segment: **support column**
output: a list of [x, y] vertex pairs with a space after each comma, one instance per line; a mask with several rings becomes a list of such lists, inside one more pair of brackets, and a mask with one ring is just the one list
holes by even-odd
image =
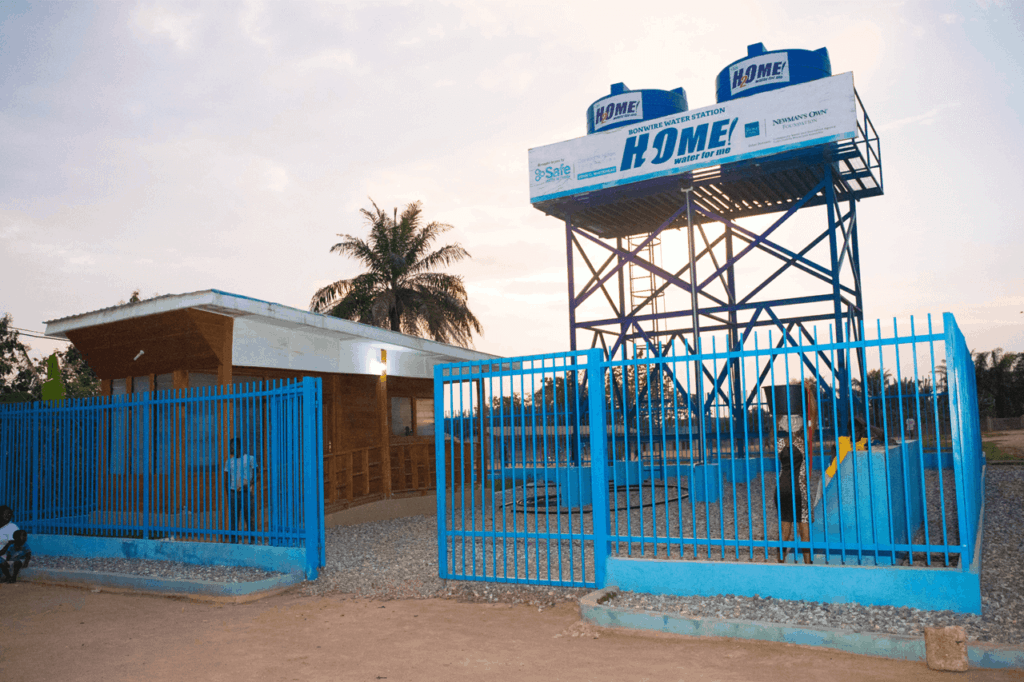
[[[223, 511], [221, 515], [224, 529], [230, 528], [229, 511], [229, 505], [226, 495], [223, 472], [230, 456], [230, 442], [233, 436], [233, 412], [231, 403], [225, 400], [220, 413], [221, 421], [221, 440], [220, 459], [211, 482], [220, 499]], [[233, 328], [233, 319], [231, 319], [231, 325], [224, 334], [221, 343], [217, 373], [217, 381], [221, 395], [226, 396], [231, 390], [233, 377], [232, 356]]]
[[698, 296], [697, 289], [696, 257], [694, 227], [692, 217], [692, 187], [683, 189], [686, 196], [686, 204], [687, 226], [691, 303], [692, 330], [694, 342], [694, 352], [698, 351], [700, 331]]
[[[732, 404], [731, 417], [732, 443], [736, 449], [732, 452], [733, 457], [746, 457], [747, 451], [744, 428], [746, 419], [745, 399], [741, 385], [741, 362], [738, 357], [730, 360]], [[739, 351], [740, 341], [737, 312], [735, 307], [737, 302], [734, 260], [733, 230], [731, 221], [724, 222], [727, 271], [727, 299], [730, 309], [728, 314], [729, 326], [729, 345], [733, 352]]]
[[[837, 233], [838, 227], [834, 172], [831, 166], [825, 168], [827, 182], [825, 188], [827, 209], [829, 246], [830, 252], [833, 307], [833, 324], [836, 343], [842, 344], [845, 340], [840, 281], [840, 271]], [[848, 353], [841, 350], [837, 352], [836, 366], [834, 372], [836, 388], [839, 393], [838, 407], [839, 415], [838, 431], [841, 436], [851, 433], [849, 426], [850, 409], [850, 388], [848, 360]]]
[[381, 460], [382, 474], [382, 492], [384, 499], [389, 499], [392, 495], [392, 480], [390, 442], [389, 405], [386, 370], [381, 375], [376, 385], [376, 394], [379, 418], [380, 436], [380, 443], [382, 450]]
[[[692, 186], [682, 189], [686, 197], [686, 207], [691, 306], [691, 310], [693, 341], [693, 353], [700, 353], [700, 332], [699, 309], [697, 288], [698, 284], [696, 268], [696, 255], [693, 216]], [[705, 446], [705, 409], [704, 405], [705, 399], [703, 388], [703, 362], [695, 366], [697, 400], [695, 414], [691, 404], [690, 430], [692, 434], [696, 422], [699, 431], [696, 436], [698, 451], [696, 458], [692, 452], [690, 457], [703, 463], [706, 457]]]
[[576, 337], [577, 333], [576, 326], [576, 312], [574, 276], [574, 258], [573, 247], [571, 214], [565, 218], [567, 259], [568, 291], [569, 298], [568, 303], [570, 342], [570, 350], [574, 352], [577, 348]]
[[[619, 338], [622, 341], [620, 345], [621, 349], [621, 359], [626, 360], [628, 355], [625, 341], [624, 340], [630, 324], [625, 320], [626, 313], [625, 292], [625, 274], [627, 266], [622, 255], [623, 250], [622, 239], [618, 237], [616, 241], [618, 268], [618, 288], [620, 317], [623, 321], [620, 323]], [[615, 359], [610, 357], [609, 360]]]

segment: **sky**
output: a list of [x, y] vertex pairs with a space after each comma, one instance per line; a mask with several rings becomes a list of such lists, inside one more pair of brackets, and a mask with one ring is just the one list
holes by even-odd
[[[633, 88], [685, 88], [691, 109], [713, 105], [716, 74], [760, 41], [769, 49], [828, 47], [833, 73], [853, 72], [857, 90], [881, 137], [885, 194], [859, 202], [858, 218], [866, 323], [953, 312], [972, 349], [1024, 352], [1024, 182], [1024, 2], [905, 2], [464, 2], [401, 2], [0, 3], [0, 313], [11, 312], [16, 327], [41, 331], [45, 321], [114, 305], [139, 289], [144, 297], [213, 288], [305, 309], [317, 287], [358, 274], [359, 265], [329, 252], [340, 234], [367, 235], [359, 211], [373, 200], [384, 209], [422, 200], [426, 218], [453, 225], [443, 239], [461, 243], [473, 257], [453, 268], [466, 282], [470, 306], [485, 327], [476, 349], [505, 356], [568, 350], [568, 303], [564, 225], [530, 207], [527, 150], [586, 134], [586, 108], [619, 81]], [[27, 339], [37, 354], [62, 345]]]

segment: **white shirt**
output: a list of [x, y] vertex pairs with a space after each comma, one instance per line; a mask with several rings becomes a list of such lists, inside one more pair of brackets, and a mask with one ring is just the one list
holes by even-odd
[[20, 528], [12, 522], [10, 522], [0, 528], [0, 548], [2, 548], [8, 541], [13, 540], [13, 534]]
[[228, 487], [232, 490], [239, 490], [244, 486], [251, 486], [253, 477], [254, 465], [254, 458], [249, 455], [242, 455], [241, 457], [237, 456], [230, 459], [225, 463], [223, 471], [228, 474]]

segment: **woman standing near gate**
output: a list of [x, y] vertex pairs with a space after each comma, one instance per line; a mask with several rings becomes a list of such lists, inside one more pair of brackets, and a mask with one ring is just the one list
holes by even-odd
[[[777, 487], [776, 503], [781, 523], [781, 541], [793, 540], [793, 527], [795, 522], [801, 542], [810, 540], [806, 466], [806, 461], [813, 450], [813, 436], [817, 423], [817, 393], [811, 380], [806, 385], [807, 424], [799, 413], [778, 417], [777, 455], [780, 460]], [[812, 563], [810, 548], [801, 550], [806, 564]], [[779, 562], [784, 563], [786, 552], [780, 546]], [[790, 408], [800, 409], [797, 404]]]

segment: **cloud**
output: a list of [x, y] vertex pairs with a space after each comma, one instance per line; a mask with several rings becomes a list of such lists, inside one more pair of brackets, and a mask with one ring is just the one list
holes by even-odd
[[952, 102], [940, 105], [924, 113], [891, 121], [877, 127], [878, 132], [883, 132], [900, 128], [905, 126], [914, 124], [929, 125], [935, 123], [941, 113], [945, 110], [960, 107], [960, 102]]
[[133, 15], [137, 25], [152, 34], [167, 38], [180, 50], [185, 51], [191, 48], [196, 36], [196, 27], [198, 15], [190, 13], [177, 13], [172, 10], [171, 6], [159, 4], [140, 6]]
[[289, 175], [287, 171], [284, 167], [266, 159], [257, 159], [250, 164], [249, 169], [253, 176], [254, 184], [260, 187], [276, 192], [283, 192], [289, 185]]
[[533, 83], [535, 75], [530, 63], [529, 55], [521, 54], [514, 54], [506, 57], [493, 68], [483, 69], [477, 79], [477, 83], [485, 89], [496, 91], [510, 91], [516, 93], [523, 93]]
[[946, 13], [939, 15], [939, 19], [942, 23], [950, 25], [958, 24], [963, 22], [963, 18], [961, 15], [954, 13]]
[[564, 303], [567, 296], [565, 291], [551, 292], [526, 293], [505, 287], [488, 287], [471, 284], [466, 287], [471, 300], [478, 298], [495, 298], [500, 300], [529, 305], [547, 305], [555, 303]]
[[271, 26], [270, 22], [266, 20], [265, 3], [255, 0], [244, 3], [239, 22], [243, 32], [252, 42], [262, 47], [268, 47], [273, 43], [272, 34], [269, 30]]
[[321, 51], [313, 56], [300, 60], [294, 67], [297, 72], [302, 73], [323, 69], [333, 71], [354, 71], [356, 66], [356, 60], [351, 50], [332, 48]]
[[[177, 293], [215, 287], [304, 308], [316, 286], [358, 273], [360, 265], [329, 252], [337, 233], [366, 234], [359, 210], [370, 195], [387, 211], [408, 201], [423, 200], [426, 218], [454, 225], [443, 242], [461, 242], [474, 256], [452, 270], [465, 276], [489, 336], [480, 349], [514, 354], [565, 348], [567, 323], [565, 227], [528, 202], [527, 149], [584, 136], [585, 107], [624, 80], [631, 88], [685, 88], [692, 108], [711, 105], [716, 73], [762, 39], [769, 49], [828, 47], [835, 72], [855, 71], [858, 88], [885, 131], [940, 125], [966, 113], [969, 101], [978, 126], [958, 126], [955, 153], [921, 135], [901, 137], [886, 159], [887, 194], [858, 207], [867, 317], [939, 309], [990, 298], [994, 282], [1011, 271], [1022, 240], [1012, 228], [1024, 219], [1014, 202], [977, 202], [971, 207], [970, 238], [986, 241], [977, 255], [948, 240], [965, 229], [962, 214], [935, 200], [933, 178], [958, 177], [973, 196], [1012, 196], [1013, 169], [1022, 163], [1020, 140], [992, 133], [1019, 122], [992, 104], [1007, 91], [992, 87], [992, 71], [967, 67], [1000, 39], [1009, 55], [1015, 44], [991, 30], [984, 46], [969, 32], [959, 31], [943, 12], [996, 26], [1005, 10], [986, 14], [967, 3], [922, 12], [913, 6], [879, 4], [867, 19], [855, 6], [814, 4], [813, 11], [779, 1], [702, 7], [656, 2], [626, 8], [599, 2], [582, 11], [572, 3], [441, 1], [438, 2], [62, 4], [60, 13], [37, 8], [10, 33], [10, 96], [0, 118], [0, 288], [24, 326], [48, 309], [56, 316], [105, 307], [134, 289]], [[787, 224], [778, 241], [794, 248], [824, 220], [824, 207], [805, 210]], [[775, 269], [765, 258], [737, 265], [743, 286]], [[912, 36], [953, 26], [952, 37], [922, 50]], [[664, 242], [665, 263], [686, 252], [669, 238]], [[892, 249], [893, 229], [912, 247]], [[577, 260], [578, 286], [590, 271]], [[919, 75], [941, 70], [942, 81]], [[993, 319], [1008, 319], [1004, 310], [992, 311]]]

